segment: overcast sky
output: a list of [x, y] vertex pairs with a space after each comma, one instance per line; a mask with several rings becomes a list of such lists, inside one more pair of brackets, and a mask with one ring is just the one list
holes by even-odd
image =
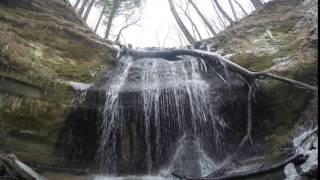
[[[142, 14], [142, 19], [138, 22], [139, 26], [132, 26], [124, 31], [122, 36], [121, 41], [125, 43], [129, 43], [136, 47], [167, 47], [180, 46], [180, 39], [184, 38], [180, 32], [181, 38], [178, 37], [179, 30], [176, 24], [176, 22], [172, 15], [168, 4], [168, 0], [146, 0], [146, 4], [144, 6]], [[212, 22], [216, 22], [217, 26], [219, 26], [217, 16], [214, 12], [211, 0], [194, 0], [202, 11], [205, 16]], [[100, 13], [102, 9], [101, 7], [94, 7], [91, 12], [88, 19], [87, 23], [90, 27], [94, 28], [97, 22]], [[190, 13], [202, 34], [203, 38], [207, 38], [209, 36], [201, 20], [192, 8], [190, 6]], [[122, 19], [116, 19], [113, 24], [112, 33], [117, 34], [123, 23]], [[249, 0], [238, 0], [246, 10], [249, 14], [253, 9], [253, 8]], [[227, 12], [231, 15], [231, 10], [227, 0], [219, 0], [220, 3]], [[104, 36], [105, 26], [100, 26], [98, 33], [100, 36]], [[244, 16], [241, 10], [235, 5], [236, 10], [239, 16]], [[191, 27], [186, 19], [183, 19], [185, 23], [192, 32]], [[75, 3], [75, 0], [69, 0], [72, 5]], [[176, 3], [180, 2], [180, 0], [174, 0]], [[179, 9], [177, 6], [176, 8], [178, 11]], [[270, 0], [264, 0], [265, 2]], [[183, 17], [182, 13], [181, 15], [182, 19]]]

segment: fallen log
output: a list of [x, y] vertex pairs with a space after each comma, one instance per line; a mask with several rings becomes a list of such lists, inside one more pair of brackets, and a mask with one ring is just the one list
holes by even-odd
[[112, 45], [94, 40], [90, 40], [107, 48], [111, 51], [117, 53], [117, 59], [124, 55], [128, 55], [134, 57], [135, 59], [150, 58], [162, 58], [170, 61], [174, 61], [181, 60], [178, 56], [184, 56], [184, 55], [202, 58], [202, 59], [206, 61], [210, 60], [217, 61], [226, 66], [230, 70], [236, 73], [238, 73], [247, 78], [254, 79], [261, 79], [270, 78], [276, 80], [294, 85], [296, 87], [300, 87], [309, 90], [314, 91], [318, 91], [318, 87], [312, 86], [302, 82], [276, 75], [266, 72], [267, 71], [257, 72], [251, 71], [235, 63], [228, 59], [223, 57], [217, 53], [213, 52], [198, 50], [183, 49], [179, 49], [163, 51], [146, 51], [134, 50], [130, 48], [124, 47], [126, 46], [120, 44]]
[[161, 58], [166, 59], [170, 61], [176, 61], [178, 56], [182, 56], [186, 55], [196, 57], [200, 57], [208, 63], [208, 59], [222, 64], [228, 69], [243, 76], [243, 77], [251, 79], [263, 79], [268, 78], [272, 79], [291, 84], [297, 87], [299, 87], [313, 91], [318, 91], [318, 88], [295, 80], [272, 74], [264, 71], [260, 72], [254, 72], [247, 69], [216, 53], [212, 52], [197, 50], [179, 49], [175, 50], [163, 51], [154, 52], [148, 51], [141, 51], [130, 49], [126, 49], [121, 53], [124, 55], [128, 55], [134, 57], [135, 59], [150, 58]]
[[305, 162], [306, 158], [304, 155], [300, 154], [296, 154], [289, 157], [289, 158], [281, 162], [266, 168], [261, 169], [257, 169], [243, 172], [226, 175], [221, 176], [217, 177], [186, 177], [181, 175], [173, 174], [172, 175], [177, 178], [181, 179], [192, 180], [232, 180], [255, 177], [260, 176], [266, 175], [280, 170], [282, 169], [288, 164], [292, 162], [294, 162], [298, 160], [301, 161], [302, 157]]
[[13, 170], [15, 172], [14, 174], [21, 177], [10, 176], [14, 179], [15, 178], [29, 180], [44, 180], [48, 179], [38, 174], [31, 168], [22, 162], [18, 160], [14, 154], [10, 154], [6, 155], [4, 154], [0, 154], [0, 161], [1, 161], [7, 166], [9, 167], [6, 167], [11, 169], [9, 174], [11, 174]]

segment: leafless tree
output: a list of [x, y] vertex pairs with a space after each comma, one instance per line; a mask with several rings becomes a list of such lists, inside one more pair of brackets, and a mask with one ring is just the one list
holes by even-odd
[[95, 0], [91, 0], [88, 7], [85, 12], [83, 17], [84, 21], [86, 21], [90, 13], [95, 2]]
[[221, 17], [220, 13], [215, 4], [213, 0], [211, 0], [213, 8], [215, 13], [217, 14], [220, 25], [224, 28], [227, 27], [227, 23], [225, 22], [224, 18]]
[[178, 6], [185, 16], [189, 21], [192, 27], [193, 32], [194, 36], [195, 39], [196, 37], [195, 33], [196, 35], [197, 33], [197, 35], [201, 41], [202, 39], [202, 37], [200, 32], [197, 26], [192, 19], [190, 15], [189, 8], [189, 2], [186, 7], [187, 8], [183, 8], [182, 5], [181, 1], [180, 0], [180, 4], [175, 4]]
[[236, 13], [235, 9], [233, 5], [232, 0], [228, 0], [229, 4], [233, 14], [235, 21], [238, 21], [239, 19]]
[[79, 4], [80, 4], [81, 0], [77, 0], [73, 6], [74, 9], [77, 9]]
[[196, 11], [197, 13], [201, 18], [201, 19], [210, 31], [212, 34], [212, 35], [216, 35], [216, 33], [212, 26], [207, 19], [202, 13], [196, 5], [192, 0], [188, 0], [188, 1], [193, 7]]
[[105, 13], [107, 6], [107, 4], [104, 4], [103, 8], [100, 14], [99, 18], [95, 27], [94, 32], [97, 33], [97, 31], [101, 23], [101, 21], [103, 17], [103, 16], [106, 12]]
[[135, 25], [140, 26], [137, 24], [141, 19], [141, 12], [138, 12], [135, 16], [135, 12], [132, 12], [132, 13], [126, 16], [125, 24], [119, 31], [116, 37], [116, 40], [114, 40], [118, 42], [120, 39], [121, 35], [123, 31], [131, 26]]
[[136, 9], [141, 7], [143, 3], [142, 0], [111, 0], [107, 2], [109, 2], [108, 9], [108, 13], [106, 14], [107, 18], [105, 35], [104, 38], [107, 39], [109, 38], [111, 30], [112, 25], [115, 18], [119, 16], [125, 16], [136, 10]]
[[107, 39], [108, 39], [110, 34], [112, 23], [115, 17], [116, 11], [119, 7], [119, 3], [118, 0], [113, 0], [112, 6], [110, 12], [107, 23], [107, 27], [106, 29], [104, 38]]
[[81, 17], [83, 13], [87, 4], [89, 1], [90, 0], [83, 0], [82, 3], [82, 4], [78, 12], [78, 13]]
[[162, 46], [164, 49], [166, 41], [167, 40], [172, 29], [173, 28], [168, 26], [167, 28], [167, 32], [165, 37], [164, 38]]
[[168, 1], [170, 8], [171, 11], [179, 27], [187, 39], [190, 44], [196, 43], [195, 42], [195, 40], [193, 36], [192, 36], [187, 28], [181, 19], [176, 10], [174, 5], [173, 0], [168, 0]]
[[247, 17], [248, 14], [242, 6], [237, 0], [234, 0], [234, 1], [242, 11]]
[[184, 46], [183, 45], [183, 40], [184, 40], [182, 36], [181, 38], [181, 34], [179, 30], [179, 29], [176, 28], [177, 37], [179, 38], [180, 47]]
[[212, 0], [215, 4], [220, 13], [222, 14], [224, 18], [226, 18], [229, 22], [230, 23], [232, 24], [234, 21], [232, 19], [225, 11], [221, 6], [218, 1], [219, 0]]

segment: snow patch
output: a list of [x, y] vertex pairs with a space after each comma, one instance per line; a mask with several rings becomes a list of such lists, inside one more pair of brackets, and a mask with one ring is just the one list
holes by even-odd
[[316, 174], [318, 167], [318, 127], [316, 127], [316, 128], [312, 130], [308, 130], [304, 132], [293, 140], [293, 145], [295, 149], [295, 152], [298, 153], [302, 154], [308, 157], [306, 161], [300, 166], [301, 170], [301, 172], [297, 173], [297, 171], [293, 164], [291, 163], [286, 166], [284, 171], [286, 175], [286, 179], [284, 180], [298, 180], [302, 178], [301, 176], [313, 176]]
[[285, 180], [296, 180], [301, 179], [298, 177], [300, 177], [296, 169], [294, 164], [293, 163], [289, 163], [285, 168], [284, 173], [285, 171], [286, 176]]
[[88, 89], [92, 87], [94, 85], [90, 84], [80, 83], [78, 82], [68, 81], [68, 84], [72, 86], [74, 89], [83, 91]]

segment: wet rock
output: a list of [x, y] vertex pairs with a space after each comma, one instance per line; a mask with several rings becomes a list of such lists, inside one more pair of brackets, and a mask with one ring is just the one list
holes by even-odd
[[184, 175], [188, 177], [198, 177], [202, 175], [201, 172], [200, 164], [199, 159], [199, 154], [197, 151], [196, 143], [197, 143], [195, 139], [192, 139], [192, 137], [187, 137], [180, 140], [182, 141], [175, 156], [173, 161], [173, 165], [172, 172], [174, 172], [178, 174]]

